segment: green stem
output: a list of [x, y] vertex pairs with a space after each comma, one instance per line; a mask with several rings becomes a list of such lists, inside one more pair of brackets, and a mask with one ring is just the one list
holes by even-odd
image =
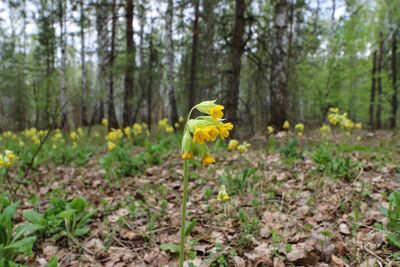
[[180, 244], [179, 263], [179, 267], [183, 267], [184, 260], [185, 256], [184, 252], [185, 248], [185, 235], [186, 211], [188, 192], [188, 160], [184, 160], [184, 176], [183, 197], [182, 201], [181, 218], [180, 239]]

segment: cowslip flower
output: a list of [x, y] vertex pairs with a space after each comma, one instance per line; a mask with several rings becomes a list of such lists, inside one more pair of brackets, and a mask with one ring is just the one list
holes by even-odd
[[108, 141], [107, 145], [108, 149], [109, 152], [110, 150], [110, 152], [114, 150], [116, 148], [116, 144], [114, 142], [110, 141]]
[[5, 150], [4, 153], [5, 154], [0, 154], [0, 168], [9, 168], [13, 166], [15, 162], [19, 160], [19, 158], [13, 151], [9, 150]]
[[70, 134], [70, 136], [71, 140], [75, 141], [78, 140], [78, 133], [74, 131], [73, 130]]
[[131, 127], [125, 127], [124, 130], [123, 129], [125, 135], [129, 138], [130, 138], [131, 134]]
[[303, 123], [299, 123], [295, 125], [295, 129], [297, 130], [299, 136], [302, 136], [304, 131], [305, 126], [304, 125]]
[[102, 125], [107, 127], [108, 126], [108, 122], [107, 118], [103, 118], [101, 122]]
[[106, 135], [106, 139], [107, 141], [111, 141], [113, 142], [119, 140], [121, 140], [123, 137], [123, 133], [121, 129], [113, 129]]
[[133, 128], [133, 132], [134, 136], [138, 136], [138, 135], [142, 134], [143, 130], [143, 129], [142, 125], [138, 123], [134, 123], [132, 127]]
[[329, 125], [323, 124], [323, 125], [320, 129], [320, 133], [323, 137], [324, 136], [332, 131], [331, 130], [331, 129]]
[[283, 129], [288, 130], [290, 127], [289, 121], [287, 120], [286, 119], [282, 127]]
[[202, 162], [203, 166], [207, 167], [208, 166], [215, 163], [216, 162], [213, 156], [209, 155], [204, 155], [206, 156], [203, 156]]
[[230, 198], [227, 192], [226, 191], [226, 187], [223, 185], [222, 185], [218, 193], [217, 197], [217, 201], [221, 202], [225, 202], [229, 200]]
[[228, 144], [228, 150], [231, 151], [235, 150], [239, 144], [239, 141], [234, 139], [231, 139]]
[[245, 142], [244, 142], [240, 145], [238, 145], [237, 149], [240, 153], [244, 153], [248, 152], [248, 148], [249, 149], [251, 145], [249, 143]]
[[[223, 122], [223, 111], [224, 107], [215, 103], [217, 101], [204, 101], [194, 106], [191, 110], [190, 110], [183, 134], [181, 156], [184, 161], [184, 168], [183, 193], [181, 213], [180, 241], [179, 254], [179, 267], [183, 267], [185, 255], [184, 254], [185, 238], [186, 210], [188, 194], [188, 184], [189, 180], [188, 167], [188, 161], [193, 159], [197, 156], [201, 157], [203, 166], [208, 166], [215, 163], [215, 158], [210, 153], [206, 142], [213, 142], [219, 137], [222, 139], [229, 137], [229, 131], [233, 129], [233, 124]], [[200, 116], [194, 119], [191, 119], [191, 114], [196, 109], [207, 116]], [[160, 125], [166, 127], [164, 122]], [[226, 195], [223, 199], [227, 199]]]
[[[204, 101], [194, 106], [189, 114], [189, 119], [186, 124], [184, 131], [184, 134], [182, 142], [182, 158], [186, 160], [191, 159], [197, 155], [201, 157], [203, 165], [206, 166], [215, 163], [215, 159], [210, 154], [208, 149], [207, 142], [211, 142], [216, 141], [218, 137], [223, 140], [229, 136], [230, 132], [234, 127], [232, 123], [225, 123], [222, 118], [219, 118], [224, 107], [215, 103], [215, 101]], [[208, 116], [200, 116], [194, 119], [190, 119], [191, 112], [196, 109]], [[186, 157], [190, 151], [190, 158]]]
[[329, 112], [334, 113], [339, 113], [339, 108], [335, 107], [337, 108], [332, 107], [330, 109], [329, 107]]
[[271, 134], [269, 135], [273, 134], [274, 130], [274, 128], [272, 126], [268, 126], [267, 129], [268, 134]]

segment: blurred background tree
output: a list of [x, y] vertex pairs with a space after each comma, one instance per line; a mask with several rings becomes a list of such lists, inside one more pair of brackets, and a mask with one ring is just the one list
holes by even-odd
[[58, 114], [58, 127], [65, 129], [96, 124], [108, 117], [109, 127], [120, 127], [146, 121], [150, 126], [163, 117], [169, 118], [172, 124], [194, 104], [201, 100], [217, 98], [225, 104], [230, 120], [239, 124], [246, 133], [252, 134], [270, 124], [280, 127], [285, 119], [317, 125], [324, 120], [329, 107], [336, 106], [349, 113], [351, 119], [364, 122], [372, 128], [395, 128], [398, 124], [399, 62], [400, 2], [388, 0], [186, 0], [126, 0], [5, 0], [0, 3], [0, 129], [20, 130], [32, 126], [45, 129], [50, 126], [51, 118]]

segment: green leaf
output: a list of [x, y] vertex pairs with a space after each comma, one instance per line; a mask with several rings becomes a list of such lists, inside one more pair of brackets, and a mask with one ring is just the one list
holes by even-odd
[[191, 232], [196, 225], [197, 224], [197, 220], [195, 219], [193, 220], [189, 223], [187, 225], [185, 231], [185, 237], [189, 236]]
[[49, 263], [44, 266], [46, 267], [58, 267], [58, 260], [56, 256], [52, 256], [49, 262], [47, 262]]
[[25, 211], [23, 214], [24, 218], [28, 220], [30, 222], [34, 224], [43, 224], [45, 222], [44, 217], [43, 215], [33, 210], [28, 210], [30, 211]]
[[16, 233], [16, 237], [15, 235], [14, 240], [18, 239], [16, 238], [22, 235], [28, 235], [33, 233], [36, 231], [40, 230], [44, 228], [42, 225], [33, 224], [29, 223], [25, 224], [23, 224], [16, 227], [15, 231]]
[[166, 251], [168, 251], [172, 253], [178, 253], [179, 251], [179, 246], [175, 244], [171, 243], [164, 243], [160, 245], [160, 249]]
[[0, 225], [0, 245], [6, 245], [8, 239], [7, 236], [7, 232], [4, 226]]
[[19, 201], [16, 202], [9, 206], [5, 208], [2, 214], [5, 218], [11, 220], [15, 213], [17, 208], [18, 208], [19, 204]]
[[86, 201], [82, 198], [76, 198], [72, 200], [69, 205], [72, 209], [74, 209], [78, 211], [84, 211], [84, 210], [86, 206]]
[[90, 229], [89, 227], [82, 227], [75, 230], [75, 235], [78, 236], [82, 236], [88, 233]]
[[14, 242], [7, 246], [2, 249], [7, 250], [15, 250], [20, 253], [22, 253], [26, 255], [30, 255], [32, 253], [32, 249], [33, 245], [36, 240], [36, 237], [32, 236], [33, 237], [28, 237], [20, 240], [16, 242]]
[[67, 209], [69, 210], [66, 210], [58, 214], [58, 217], [62, 218], [66, 220], [70, 220], [72, 216], [76, 213], [76, 210], [72, 209]]

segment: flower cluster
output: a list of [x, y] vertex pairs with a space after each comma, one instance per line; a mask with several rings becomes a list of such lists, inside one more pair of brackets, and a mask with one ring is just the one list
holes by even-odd
[[244, 153], [248, 152], [248, 148], [249, 149], [251, 145], [249, 143], [245, 142], [241, 143], [243, 144], [238, 145], [237, 149], [240, 153]]
[[39, 145], [41, 141], [42, 138], [46, 135], [47, 135], [48, 131], [46, 130], [39, 130], [39, 131], [35, 128], [31, 128], [24, 131], [24, 134], [26, 138], [31, 139], [31, 140], [35, 145]]
[[334, 126], [339, 125], [341, 128], [346, 129], [351, 131], [351, 130], [355, 128], [358, 129], [362, 129], [362, 123], [356, 123], [347, 117], [347, 113], [340, 114], [339, 109], [340, 108], [330, 108], [329, 111], [328, 117], [328, 121]]
[[288, 130], [290, 127], [290, 125], [288, 120], [285, 120], [284, 125], [283, 123], [282, 127], [284, 130]]
[[323, 136], [325, 136], [331, 132], [331, 129], [329, 125], [323, 124], [323, 125], [320, 129], [320, 134]]
[[62, 146], [65, 142], [63, 135], [64, 134], [62, 134], [60, 129], [58, 129], [54, 132], [56, 133], [51, 137], [51, 140], [53, 144], [53, 149], [56, 149], [60, 143]]
[[[182, 160], [189, 160], [198, 155], [202, 158], [202, 164], [205, 166], [215, 163], [215, 159], [210, 154], [208, 149], [207, 142], [214, 142], [219, 137], [222, 141], [229, 136], [229, 132], [233, 129], [233, 123], [225, 123], [223, 119], [222, 120], [224, 107], [215, 103], [215, 101], [204, 101], [194, 106], [189, 114], [189, 119], [186, 124], [182, 142]], [[190, 119], [191, 112], [196, 109], [208, 116], [200, 116], [194, 119]]]
[[274, 128], [272, 126], [268, 126], [267, 129], [268, 134], [271, 135], [274, 133]]
[[300, 137], [301, 136], [302, 136], [304, 132], [304, 129], [305, 127], [303, 123], [299, 123], [295, 125], [295, 129]]
[[167, 133], [172, 133], [174, 132], [174, 128], [170, 125], [169, 120], [166, 118], [162, 119], [158, 122], [158, 128], [162, 130]]
[[116, 147], [116, 146], [115, 142], [120, 140], [123, 138], [124, 134], [122, 130], [120, 129], [111, 129], [111, 130], [106, 136], [107, 144], [109, 152], [110, 151], [114, 150]]
[[231, 151], [236, 150], [237, 146], [239, 145], [239, 141], [235, 139], [231, 139], [228, 144], [228, 150]]
[[229, 200], [230, 198], [227, 192], [226, 191], [226, 187], [223, 185], [222, 185], [218, 193], [217, 197], [217, 201], [221, 202], [225, 202]]
[[75, 131], [71, 131], [69, 135], [70, 138], [72, 142], [72, 146], [75, 148], [77, 147], [79, 139], [84, 136], [84, 133], [82, 128], [79, 128]]
[[17, 155], [14, 152], [9, 150], [5, 150], [4, 153], [5, 154], [0, 154], [0, 168], [9, 168], [13, 166], [15, 162], [19, 159]]

